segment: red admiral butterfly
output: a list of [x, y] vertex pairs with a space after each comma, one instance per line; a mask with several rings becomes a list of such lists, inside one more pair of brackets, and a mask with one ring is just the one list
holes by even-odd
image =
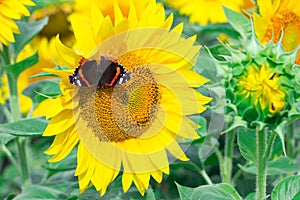
[[96, 86], [101, 89], [105, 86], [112, 86], [117, 84], [121, 84], [127, 82], [130, 78], [130, 73], [126, 71], [122, 65], [118, 61], [116, 57], [106, 55], [100, 56], [100, 63], [98, 64], [96, 60], [88, 60], [83, 58], [79, 63], [79, 66], [75, 70], [71, 76], [69, 76], [70, 83], [79, 86], [85, 86], [89, 87]]

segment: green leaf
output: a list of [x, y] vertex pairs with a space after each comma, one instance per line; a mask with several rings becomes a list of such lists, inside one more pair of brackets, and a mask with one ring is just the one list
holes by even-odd
[[34, 1], [36, 4], [34, 8], [35, 9], [43, 9], [43, 8], [55, 5], [56, 6], [62, 6], [63, 3], [72, 3], [72, 1], [70, 0], [62, 0], [64, 1], [60, 0], [36, 0]]
[[33, 22], [29, 22], [19, 21], [17, 23], [21, 34], [16, 34], [15, 37], [15, 43], [11, 44], [13, 45], [15, 59], [21, 51], [25, 46], [27, 44], [39, 33], [48, 22], [48, 17], [38, 21]]
[[94, 187], [92, 188], [87, 189], [84, 193], [79, 196], [78, 200], [106, 200], [134, 200], [156, 200], [155, 195], [150, 185], [143, 197], [139, 192], [136, 187], [130, 187], [128, 191], [124, 194], [122, 183], [122, 176], [118, 176], [109, 186], [104, 196], [100, 197], [99, 192], [100, 191], [96, 191]]
[[4, 68], [6, 71], [13, 75], [13, 77], [17, 78], [21, 72], [23, 72], [25, 70], [38, 62], [38, 54], [37, 52], [31, 56], [27, 58], [26, 59], [14, 64], [6, 66]]
[[297, 193], [296, 193], [292, 200], [299, 200], [300, 198], [300, 191]]
[[254, 162], [256, 161], [256, 137], [255, 130], [251, 129], [241, 128], [238, 131], [238, 135], [237, 140], [240, 151], [242, 155], [246, 160]]
[[177, 163], [172, 163], [170, 164], [170, 168], [175, 170], [176, 169], [180, 169], [184, 168], [192, 170], [196, 172], [200, 171], [199, 170], [199, 166], [197, 169], [197, 166], [192, 162], [177, 162], [179, 163], [175, 162]]
[[242, 199], [236, 190], [230, 185], [223, 183], [219, 184], [213, 185], [206, 185], [195, 188], [191, 188], [183, 186], [176, 184], [178, 188], [178, 190], [181, 200], [189, 200], [193, 199], [202, 200], [208, 200], [206, 199], [213, 200], [221, 200], [219, 199], [226, 200], [240, 200]]
[[[58, 77], [58, 76], [49, 72], [42, 72], [40, 73], [39, 73], [29, 77], [29, 78], [33, 78], [46, 77]], [[57, 66], [51, 69], [56, 70], [70, 70], [70, 69], [69, 67], [61, 66]]]
[[217, 76], [216, 75], [217, 71], [215, 61], [214, 63], [213, 59], [207, 54], [204, 53], [200, 55], [197, 62], [195, 66], [197, 73], [201, 74], [205, 74], [205, 77], [209, 79], [209, 80], [213, 82], [217, 82], [219, 81]]
[[242, 115], [244, 119], [245, 119], [249, 122], [253, 122], [254, 121], [259, 120], [260, 116], [259, 112], [256, 106], [250, 106], [248, 107], [244, 110], [244, 111]]
[[[44, 199], [62, 199], [78, 199], [78, 183], [70, 182], [69, 182], [65, 180], [64, 182], [53, 182], [41, 185], [33, 185], [28, 188], [27, 188], [14, 198], [14, 199], [19, 200], [28, 200], [35, 199], [33, 200]], [[99, 192], [98, 195], [99, 197]], [[67, 194], [68, 196], [65, 195]]]
[[198, 134], [202, 137], [206, 136], [207, 132], [206, 134], [207, 130], [206, 132], [207, 128], [207, 122], [205, 118], [199, 115], [192, 115], [188, 117], [195, 123], [201, 126], [201, 127], [196, 130]]
[[267, 164], [268, 168], [268, 173], [266, 174], [271, 175], [287, 174], [290, 173], [298, 172], [300, 171], [300, 167], [296, 164], [295, 163], [292, 159], [290, 159], [287, 157], [281, 156], [283, 157], [280, 157], [276, 160], [268, 162]]
[[234, 29], [238, 31], [245, 40], [247, 38], [247, 34], [251, 32], [251, 25], [249, 20], [243, 15], [242, 14], [232, 10], [225, 7], [224, 8], [225, 14], [227, 18], [227, 19], [231, 25], [232, 25]]
[[77, 155], [77, 148], [75, 147], [66, 158], [65, 158], [59, 162], [48, 162], [46, 166], [45, 164], [43, 167], [48, 170], [47, 179], [54, 176], [59, 176], [54, 180], [58, 181], [56, 180], [64, 181], [65, 177], [62, 174], [62, 172], [74, 171], [76, 169]]
[[281, 141], [279, 137], [275, 137], [275, 140], [274, 141], [272, 150], [270, 160], [273, 160], [281, 156], [283, 152], [282, 147]]
[[[4, 142], [2, 143], [6, 144], [10, 141], [16, 138], [16, 136], [4, 133], [0, 131], [0, 142]], [[1, 130], [1, 125], [0, 128]]]
[[[176, 24], [184, 22], [185, 26], [184, 27], [184, 34], [189, 35], [193, 35], [197, 34], [197, 42], [198, 42], [203, 45], [207, 46], [211, 46], [217, 43], [217, 38], [222, 34], [227, 36], [231, 42], [236, 43], [236, 41], [232, 41], [236, 38], [238, 38], [239, 34], [228, 23], [221, 23], [213, 24], [213, 23], [202, 26], [196, 23], [194, 24], [189, 23], [188, 20], [187, 20], [181, 18], [175, 17], [175, 21], [179, 22]], [[187, 22], [185, 24], [184, 20]]]
[[60, 193], [60, 191], [56, 189], [43, 186], [39, 185], [33, 185], [23, 191], [22, 192], [22, 193], [15, 197], [14, 200], [23, 200], [36, 199], [34, 200], [43, 199], [57, 199], [57, 197]]
[[287, 123], [286, 121], [282, 121], [276, 128], [274, 131], [277, 133], [281, 141], [282, 147], [284, 154], [284, 155], [288, 155], [286, 154], [285, 143], [285, 127]]
[[[291, 159], [283, 156], [278, 159], [267, 163], [267, 175], [278, 175], [292, 173], [298, 172], [300, 171], [300, 167], [294, 163]], [[254, 164], [249, 164], [251, 165], [243, 166], [239, 165], [240, 168], [244, 171], [251, 174], [256, 174], [256, 168]]]
[[271, 194], [272, 200], [297, 200], [300, 194], [300, 175], [296, 176], [294, 176], [288, 177], [284, 179], [279, 183], [276, 185]]
[[242, 118], [238, 116], [234, 116], [233, 119], [233, 123], [225, 130], [220, 134], [224, 134], [233, 130], [239, 127], [242, 127], [246, 128], [247, 126], [247, 122], [242, 119]]
[[47, 98], [52, 98], [57, 96], [62, 93], [61, 92], [60, 89], [59, 84], [57, 81], [53, 80], [41, 80], [43, 81], [38, 81], [31, 84], [25, 89], [23, 90], [22, 94], [31, 98], [33, 102], [34, 106], [35, 106]]
[[[291, 123], [296, 120], [300, 118], [300, 109], [299, 111], [300, 105], [300, 100], [295, 101], [297, 102], [293, 102], [293, 103], [289, 112], [288, 111], [288, 116], [289, 118], [288, 123]], [[299, 91], [300, 91], [300, 89], [298, 90], [295, 87], [295, 91]]]
[[[224, 60], [224, 56], [230, 56], [230, 52], [228, 50], [225, 45], [219, 44], [209, 47], [209, 50], [211, 54], [215, 57], [220, 60]], [[204, 50], [205, 52], [205, 49]]]
[[5, 124], [1, 124], [0, 129], [0, 134], [9, 134], [17, 136], [37, 136], [41, 135], [44, 131], [48, 123], [48, 121], [42, 118], [27, 118], [29, 119], [24, 119], [20, 120], [10, 123]]
[[255, 195], [257, 194], [253, 192], [253, 193], [248, 194], [245, 198], [244, 200], [255, 200]]

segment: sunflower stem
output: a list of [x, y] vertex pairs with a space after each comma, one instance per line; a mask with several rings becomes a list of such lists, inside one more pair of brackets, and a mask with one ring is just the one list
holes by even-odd
[[201, 170], [199, 171], [202, 176], [207, 183], [209, 185], [213, 185], [213, 184], [209, 176], [208, 175], [205, 170]]
[[213, 183], [208, 175], [205, 170], [205, 167], [201, 159], [201, 169], [200, 167], [196, 165], [197, 168], [199, 173], [201, 174], [204, 179], [207, 183], [207, 184], [212, 185]]
[[10, 105], [13, 121], [19, 120], [21, 117], [19, 105], [19, 101], [17, 87], [17, 79], [13, 74], [9, 73], [7, 73], [7, 78], [9, 87], [10, 99]]
[[16, 169], [21, 176], [21, 170], [18, 163], [4, 143], [1, 143], [1, 148], [4, 153], [5, 153], [12, 164]]
[[17, 143], [19, 155], [20, 158], [21, 168], [23, 182], [23, 186], [24, 188], [28, 188], [31, 183], [30, 177], [29, 174], [29, 170], [26, 155], [26, 153], [25, 138], [23, 138], [19, 137], [18, 139], [17, 137]]
[[292, 123], [288, 125], [287, 128], [287, 145], [286, 143], [287, 149], [287, 156], [291, 157], [289, 158], [294, 158], [295, 141], [294, 136], [294, 130], [293, 123]]
[[6, 106], [2, 104], [0, 104], [0, 107], [4, 114], [8, 122], [12, 122], [13, 120], [11, 116], [10, 112]]
[[[7, 75], [8, 82], [10, 95], [10, 105], [12, 117], [12, 120], [15, 121], [21, 119], [21, 114], [19, 104], [18, 92], [17, 87], [17, 79], [18, 77], [11, 72], [8, 72]], [[20, 163], [22, 175], [23, 187], [26, 188], [30, 185], [30, 179], [26, 154], [25, 138], [19, 137], [16, 140], [19, 158], [20, 158]]]
[[234, 143], [235, 137], [235, 133], [234, 131], [230, 131], [232, 132], [227, 133], [225, 137], [225, 148], [224, 165], [224, 171], [223, 182], [226, 183], [230, 184], [231, 183], [232, 165], [232, 156]]
[[257, 171], [256, 178], [256, 200], [263, 200], [266, 196], [266, 181], [267, 177], [266, 175], [267, 169], [265, 153], [266, 147], [266, 133], [265, 129], [259, 130], [259, 127], [257, 127], [256, 130], [256, 167]]
[[5, 65], [9, 65], [10, 63], [9, 48], [9, 47], [3, 44], [2, 45], [2, 51], [0, 51], [0, 56], [2, 57], [4, 64]]
[[242, 174], [243, 173], [242, 170], [239, 169], [234, 175], [232, 178], [232, 185], [235, 186], [237, 180]]
[[220, 174], [222, 178], [223, 181], [225, 176], [225, 171], [224, 164], [223, 166], [224, 160], [222, 154], [219, 149], [215, 146], [213, 146], [213, 149], [217, 157], [219, 164], [220, 170]]

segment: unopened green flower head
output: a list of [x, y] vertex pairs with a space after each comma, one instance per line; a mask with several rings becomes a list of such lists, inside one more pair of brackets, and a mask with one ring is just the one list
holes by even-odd
[[236, 113], [250, 123], [254, 121], [268, 122], [272, 123], [280, 117], [283, 117], [290, 110], [298, 95], [295, 89], [297, 86], [296, 75], [299, 67], [295, 63], [295, 59], [297, 54], [297, 50], [290, 52], [285, 52], [281, 43], [274, 44], [272, 40], [264, 47], [257, 39], [253, 31], [250, 37], [245, 37], [239, 50], [226, 45], [229, 55], [224, 55], [225, 61], [218, 61], [218, 62], [224, 71], [223, 75], [227, 89], [226, 94], [230, 104], [233, 104], [236, 108]]
[[282, 88], [279, 82], [280, 74], [275, 73], [271, 68], [267, 63], [260, 66], [255, 66], [257, 65], [252, 64], [246, 74], [240, 78], [240, 82], [237, 84], [238, 92], [239, 94], [244, 96], [244, 98], [250, 98], [251, 102], [256, 106], [259, 105], [263, 110], [268, 109], [269, 113], [275, 114], [274, 113], [282, 111], [284, 107], [286, 94], [282, 90]]

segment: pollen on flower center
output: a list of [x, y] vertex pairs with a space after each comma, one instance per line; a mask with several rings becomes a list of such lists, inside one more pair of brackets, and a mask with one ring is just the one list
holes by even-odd
[[[103, 89], [87, 88], [81, 88], [79, 92], [80, 98], [80, 109], [81, 115], [88, 123], [88, 127], [92, 129], [94, 134], [102, 141], [120, 142], [132, 138], [136, 138], [142, 135], [151, 125], [157, 114], [157, 108], [160, 97], [160, 92], [159, 87], [156, 83], [154, 74], [146, 65], [140, 66], [143, 63], [133, 54], [128, 54], [124, 57], [120, 57], [124, 64], [124, 67], [130, 68], [131, 77], [128, 82], [112, 87], [104, 87]], [[133, 64], [129, 62], [133, 60]]]

